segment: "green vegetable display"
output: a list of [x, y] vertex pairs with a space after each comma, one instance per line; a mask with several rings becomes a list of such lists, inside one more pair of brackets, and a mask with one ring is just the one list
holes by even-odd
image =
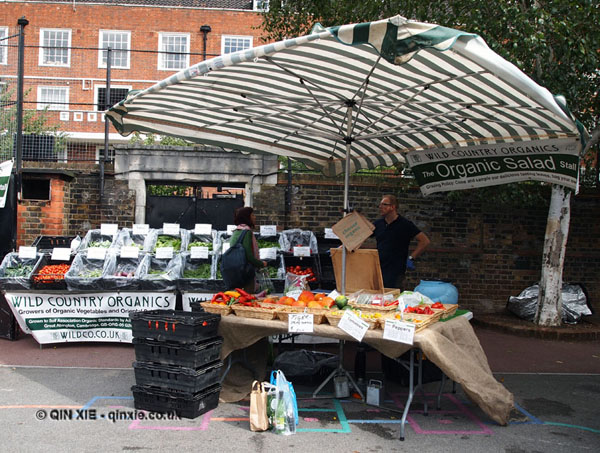
[[273, 279], [278, 277], [278, 269], [275, 267], [271, 266], [267, 266], [266, 269], [268, 273], [269, 278]]
[[183, 273], [183, 278], [190, 279], [211, 279], [211, 263], [204, 263], [193, 269], [185, 269]]
[[33, 265], [20, 265], [16, 267], [6, 267], [4, 273], [4, 277], [26, 277], [31, 274], [33, 269]]
[[165, 235], [159, 235], [155, 244], [154, 251], [158, 248], [167, 247], [173, 247], [173, 251], [179, 251], [181, 248], [181, 238]]
[[98, 278], [102, 276], [102, 269], [85, 269], [80, 273], [80, 277], [85, 278]]
[[195, 241], [190, 243], [188, 248], [190, 251], [192, 247], [207, 247], [209, 251], [212, 251], [213, 250], [213, 246], [211, 242], [210, 242]]
[[108, 240], [96, 240], [94, 241], [90, 241], [88, 245], [88, 247], [93, 248], [109, 248], [112, 243], [112, 241]]
[[261, 248], [279, 248], [279, 243], [275, 241], [271, 241], [262, 239], [257, 239], [258, 247]]

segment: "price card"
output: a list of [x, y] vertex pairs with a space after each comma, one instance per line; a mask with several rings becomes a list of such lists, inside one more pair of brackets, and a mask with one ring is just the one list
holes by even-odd
[[288, 318], [288, 333], [312, 333], [314, 330], [314, 317], [312, 313], [289, 313]]
[[263, 249], [259, 249], [259, 255], [261, 260], [272, 260], [276, 259], [277, 250], [279, 249], [275, 248], [261, 248]]
[[171, 235], [175, 236], [179, 235], [180, 230], [180, 226], [179, 224], [169, 223], [163, 223], [163, 233], [167, 235]]
[[192, 246], [190, 250], [190, 257], [193, 259], [205, 259], [209, 257], [209, 251], [208, 247], [204, 246]]
[[139, 248], [134, 246], [123, 246], [122, 248], [121, 246], [120, 256], [123, 258], [132, 258], [137, 259], [139, 255]]
[[20, 246], [19, 248], [18, 257], [21, 259], [32, 259], [36, 258], [37, 253], [37, 249], [36, 247], [32, 247]]
[[171, 259], [173, 256], [173, 247], [158, 247], [156, 250], [156, 258], [159, 259]]
[[351, 336], [360, 342], [369, 328], [369, 324], [361, 319], [350, 310], [345, 310], [344, 314], [338, 325], [338, 327]]
[[386, 319], [384, 329], [383, 338], [389, 340], [411, 345], [413, 345], [414, 339], [415, 329], [415, 325], [411, 323], [403, 322], [399, 320], [394, 320]]
[[304, 246], [295, 246], [293, 249], [293, 255], [296, 257], [310, 257], [311, 252], [310, 247]]
[[90, 259], [104, 260], [106, 255], [107, 250], [106, 248], [98, 247], [92, 247], [88, 249], [87, 253], [87, 257]]
[[339, 239], [339, 237], [333, 232], [332, 228], [325, 228], [324, 231], [324, 238], [327, 239]]
[[276, 225], [261, 225], [260, 228], [260, 236], [267, 237], [272, 236], [276, 236], [277, 232], [276, 231]]
[[194, 233], [194, 234], [199, 235], [212, 235], [212, 224], [195, 224]]
[[224, 253], [230, 248], [230, 244], [227, 242], [226, 242], [222, 244], [222, 253]]
[[233, 231], [235, 231], [237, 227], [236, 225], [227, 225], [226, 230], [226, 231], [228, 235], [232, 235]]
[[113, 236], [117, 233], [118, 229], [118, 224], [106, 224], [102, 223], [100, 229], [101, 235], [106, 236]]
[[51, 260], [62, 261], [69, 261], [70, 259], [71, 253], [71, 249], [69, 248], [53, 248], [51, 256]]
[[149, 231], [149, 224], [133, 224], [132, 233], [135, 235], [147, 235]]

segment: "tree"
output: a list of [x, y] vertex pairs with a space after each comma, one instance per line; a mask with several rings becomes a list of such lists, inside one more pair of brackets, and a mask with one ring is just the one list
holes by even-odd
[[[591, 138], [581, 155], [587, 166], [598, 164], [594, 151], [600, 139], [600, 69], [600, 4], [597, 0], [503, 0], [492, 2], [481, 2], [477, 0], [448, 0], [444, 2], [425, 0], [365, 0], [359, 3], [337, 0], [276, 0], [270, 2], [270, 10], [264, 13], [263, 25], [267, 39], [281, 39], [308, 33], [316, 22], [329, 26], [377, 20], [399, 14], [418, 21], [435, 23], [479, 34], [495, 52], [512, 62], [535, 81], [553, 93], [562, 95], [568, 100], [570, 109], [591, 133]], [[535, 322], [543, 326], [560, 325], [562, 274], [570, 217], [570, 192], [561, 186], [553, 186], [544, 245], [540, 291]], [[596, 177], [595, 185], [600, 184]]]

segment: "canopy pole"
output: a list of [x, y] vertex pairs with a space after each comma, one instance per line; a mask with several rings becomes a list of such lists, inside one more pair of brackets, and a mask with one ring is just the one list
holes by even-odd
[[[351, 140], [350, 136], [352, 129], [352, 108], [354, 104], [353, 102], [348, 102], [347, 115], [346, 114], [347, 123], [346, 150], [344, 178], [344, 198], [343, 202], [344, 206], [344, 216], [349, 215], [349, 180], [350, 162]], [[346, 260], [347, 250], [344, 245], [342, 248], [342, 279], [341, 286], [342, 294], [346, 294]]]

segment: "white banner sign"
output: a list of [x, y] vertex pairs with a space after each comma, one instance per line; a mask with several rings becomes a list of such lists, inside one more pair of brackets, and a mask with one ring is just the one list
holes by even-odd
[[211, 301], [215, 293], [203, 292], [182, 292], [182, 307], [184, 311], [191, 311], [190, 302], [200, 302]]
[[523, 143], [501, 143], [455, 148], [412, 151], [407, 154], [407, 161], [424, 195], [439, 192], [465, 189], [511, 183], [519, 181], [536, 180], [577, 189], [580, 143], [577, 139], [566, 139], [540, 140]]
[[0, 163], [0, 208], [5, 208], [6, 199], [9, 187], [10, 177], [11, 172], [13, 167], [13, 161], [11, 160]]
[[67, 342], [123, 342], [130, 343], [132, 337], [129, 313], [133, 311], [163, 309], [171, 310], [175, 309], [176, 294], [172, 293], [128, 293], [124, 292], [110, 293], [61, 293], [57, 294], [24, 292], [6, 292], [5, 297], [22, 330], [26, 333], [30, 333], [39, 344]]

